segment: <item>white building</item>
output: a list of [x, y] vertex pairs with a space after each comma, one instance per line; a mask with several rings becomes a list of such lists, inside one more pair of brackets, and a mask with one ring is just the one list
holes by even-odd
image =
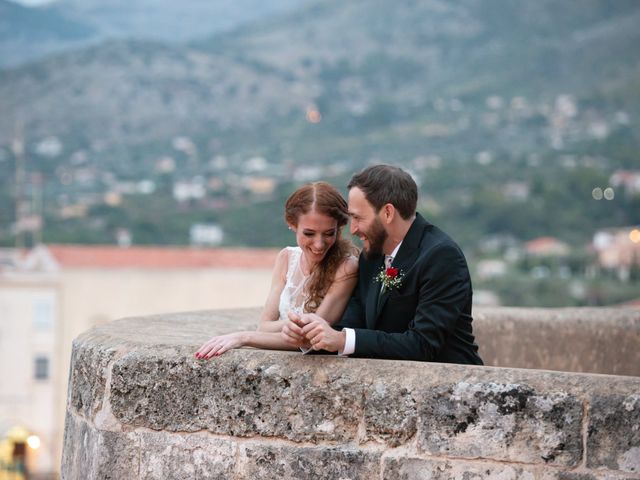
[[[90, 327], [119, 318], [170, 312], [222, 308], [256, 307], [263, 304], [268, 292], [277, 250], [239, 249], [207, 249], [139, 247], [123, 248], [112, 246], [51, 246], [38, 246], [30, 251], [0, 250], [0, 459], [23, 447], [26, 451], [27, 465], [31, 473], [57, 472], [60, 464], [68, 374], [72, 340]], [[40, 443], [39, 448], [25, 447], [28, 436], [32, 445], [36, 435]]]

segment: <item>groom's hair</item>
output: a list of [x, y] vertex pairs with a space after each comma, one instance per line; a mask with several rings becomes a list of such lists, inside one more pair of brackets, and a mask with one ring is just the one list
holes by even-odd
[[378, 212], [387, 203], [392, 204], [400, 214], [403, 219], [407, 220], [413, 216], [416, 210], [417, 202], [417, 185], [411, 176], [400, 168], [389, 165], [375, 165], [366, 168], [352, 177], [348, 185], [349, 190], [354, 187], [359, 188], [364, 194], [366, 199], [374, 208]]

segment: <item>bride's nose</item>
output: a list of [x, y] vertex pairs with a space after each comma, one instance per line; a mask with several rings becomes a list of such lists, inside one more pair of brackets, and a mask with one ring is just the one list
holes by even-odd
[[320, 250], [324, 248], [324, 240], [321, 236], [314, 238], [314, 243], [313, 245], [316, 250]]

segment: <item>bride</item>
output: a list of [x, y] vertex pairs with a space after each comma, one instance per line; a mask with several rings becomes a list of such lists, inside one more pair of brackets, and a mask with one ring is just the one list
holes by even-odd
[[358, 260], [355, 255], [357, 251], [350, 241], [341, 237], [341, 231], [348, 221], [347, 203], [337, 190], [327, 182], [315, 182], [301, 187], [290, 196], [285, 205], [285, 218], [289, 228], [295, 232], [297, 246], [285, 248], [279, 252], [274, 268], [270, 290], [256, 331], [245, 331], [215, 336], [200, 347], [195, 354], [196, 358], [207, 359], [220, 355], [230, 349], [245, 346], [270, 349], [290, 350], [296, 348], [284, 340], [280, 332], [291, 311], [297, 314], [316, 313], [332, 324], [340, 319], [357, 281]]

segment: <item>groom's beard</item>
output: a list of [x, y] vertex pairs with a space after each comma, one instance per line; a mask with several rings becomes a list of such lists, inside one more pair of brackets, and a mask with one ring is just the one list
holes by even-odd
[[388, 235], [381, 221], [376, 217], [369, 231], [365, 233], [369, 243], [369, 248], [363, 248], [364, 256], [368, 259], [383, 255], [383, 247]]

